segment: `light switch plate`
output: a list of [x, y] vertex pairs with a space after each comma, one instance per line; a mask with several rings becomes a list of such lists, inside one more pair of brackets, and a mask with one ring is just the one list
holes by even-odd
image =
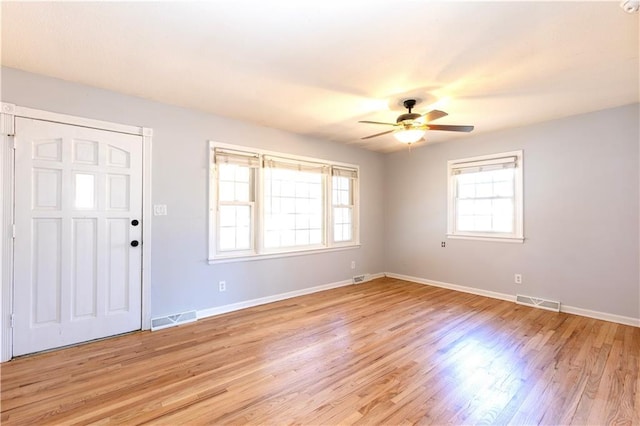
[[153, 209], [154, 216], [163, 216], [167, 215], [167, 205], [155, 205], [154, 204]]

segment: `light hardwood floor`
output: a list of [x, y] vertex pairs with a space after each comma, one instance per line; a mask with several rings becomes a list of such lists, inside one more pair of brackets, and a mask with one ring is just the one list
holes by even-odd
[[1, 424], [89, 423], [152, 424], [349, 424], [353, 423], [382, 424], [640, 424], [640, 328], [520, 306], [512, 303], [383, 277], [368, 283], [340, 288], [232, 313], [157, 332], [142, 332], [12, 361], [1, 365]]

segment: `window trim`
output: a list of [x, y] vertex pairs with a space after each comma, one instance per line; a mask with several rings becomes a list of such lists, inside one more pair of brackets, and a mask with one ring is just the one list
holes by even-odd
[[[517, 150], [473, 157], [451, 160], [447, 161], [447, 238], [486, 241], [493, 241], [513, 243], [523, 243], [525, 239], [524, 236], [524, 201], [523, 168], [524, 164], [523, 159], [523, 150]], [[506, 163], [508, 158], [515, 158], [516, 163], [514, 181], [514, 210], [515, 228], [513, 233], [500, 233], [465, 231], [455, 231], [456, 217], [456, 206], [455, 199], [456, 195], [455, 176], [453, 170], [461, 168], [462, 164], [468, 164], [468, 166], [482, 166]]]
[[[359, 217], [359, 188], [360, 170], [358, 165], [347, 163], [332, 161], [232, 144], [228, 144], [209, 140], [209, 156], [208, 205], [209, 209], [208, 220], [208, 263], [213, 264], [304, 255], [356, 248], [360, 248]], [[324, 241], [321, 245], [268, 249], [264, 248], [263, 234], [264, 222], [262, 201], [264, 193], [264, 168], [262, 164], [263, 157], [302, 162], [307, 164], [325, 166], [329, 167], [329, 173], [323, 177], [324, 217], [323, 233]], [[254, 184], [253, 219], [251, 228], [252, 238], [252, 250], [219, 252], [218, 247], [218, 226], [219, 214], [217, 214], [218, 200], [217, 169], [215, 165], [215, 149], [258, 156], [260, 164], [254, 174]], [[332, 167], [351, 170], [355, 171], [357, 176], [353, 182], [353, 239], [345, 242], [333, 242], [332, 193]]]

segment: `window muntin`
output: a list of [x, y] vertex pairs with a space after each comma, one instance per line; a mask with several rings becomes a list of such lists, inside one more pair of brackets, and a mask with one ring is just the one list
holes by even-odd
[[357, 203], [357, 168], [320, 160], [254, 150], [245, 151], [239, 147], [211, 142], [211, 185], [210, 252], [209, 257], [210, 261], [258, 256], [283, 255], [302, 251], [330, 249], [336, 247], [347, 247], [359, 244], [357, 225], [358, 216]]
[[518, 241], [523, 240], [522, 209], [522, 150], [501, 154], [450, 161], [448, 165], [449, 181], [449, 219], [448, 234], [452, 237], [471, 237], [493, 239], [508, 239]]

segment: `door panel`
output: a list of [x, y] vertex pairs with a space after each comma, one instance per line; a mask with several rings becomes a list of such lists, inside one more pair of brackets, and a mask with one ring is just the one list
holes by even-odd
[[16, 221], [14, 299], [14, 355], [20, 355], [141, 329], [141, 246], [132, 247], [131, 240], [141, 240], [142, 227], [130, 224], [134, 218], [141, 222], [142, 204], [142, 137], [63, 124], [16, 117], [16, 169], [15, 212]]

